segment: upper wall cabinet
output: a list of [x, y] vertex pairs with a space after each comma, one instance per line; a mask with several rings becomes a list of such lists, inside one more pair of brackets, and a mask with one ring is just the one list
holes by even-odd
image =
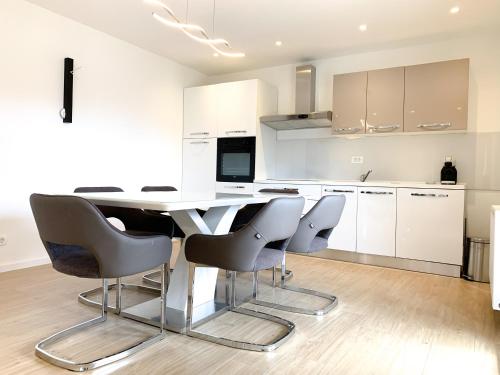
[[258, 84], [258, 80], [252, 80], [248, 81], [232, 82], [217, 85], [219, 92], [217, 106], [217, 126], [218, 130], [217, 137], [250, 136], [255, 136], [257, 123], [258, 123], [257, 110]]
[[367, 83], [368, 72], [358, 72], [356, 73], [340, 74], [334, 76], [333, 85], [333, 133], [338, 135], [343, 134], [365, 133], [366, 105]]
[[404, 132], [415, 132], [443, 130], [465, 130], [467, 126], [469, 69], [469, 59], [463, 59], [405, 67], [405, 93], [404, 116]]
[[257, 128], [260, 123], [260, 116], [272, 114], [277, 112], [277, 89], [259, 80], [251, 80], [232, 82], [184, 89], [184, 138], [210, 138], [256, 136]]
[[367, 107], [366, 122], [366, 133], [376, 133], [403, 132], [403, 112], [404, 100], [405, 78], [405, 67], [399, 67], [393, 68], [369, 71], [368, 74], [367, 95], [366, 102]]
[[217, 136], [216, 112], [217, 108], [217, 89], [216, 85], [209, 85], [211, 86], [206, 86], [187, 88], [184, 91], [184, 121], [183, 138], [211, 138]]

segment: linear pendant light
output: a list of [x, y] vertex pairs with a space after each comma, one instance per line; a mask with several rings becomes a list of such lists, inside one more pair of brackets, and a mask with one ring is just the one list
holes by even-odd
[[[217, 47], [218, 45], [222, 45], [228, 48], [232, 48], [227, 40], [220, 38], [211, 39], [206, 32], [201, 26], [194, 24], [184, 23], [180, 21], [172, 10], [162, 2], [159, 0], [144, 0], [144, 2], [160, 7], [170, 16], [171, 20], [168, 19], [154, 12], [152, 14], [153, 18], [164, 25], [170, 27], [180, 30], [191, 39], [200, 43], [207, 45], [217, 53], [225, 57], [238, 58], [244, 57], [246, 54], [239, 52], [228, 52]], [[200, 33], [201, 37], [192, 33], [194, 32]], [[215, 17], [215, 7], [213, 11]]]

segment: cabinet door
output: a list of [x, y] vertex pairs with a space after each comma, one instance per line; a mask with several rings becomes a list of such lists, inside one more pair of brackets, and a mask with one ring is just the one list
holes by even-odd
[[368, 71], [367, 105], [366, 130], [367, 133], [386, 133], [403, 132], [404, 96], [404, 71], [404, 67]]
[[209, 86], [186, 88], [184, 91], [184, 130], [183, 132], [184, 138], [206, 138], [217, 137], [216, 113], [217, 107], [217, 85], [211, 85]]
[[395, 256], [396, 214], [396, 189], [392, 188], [359, 187], [358, 192], [357, 236], [357, 251], [361, 253], [389, 256]]
[[397, 246], [396, 253], [397, 257], [458, 265], [462, 265], [464, 213], [464, 190], [418, 189], [400, 188], [397, 195], [397, 233], [396, 240]]
[[365, 133], [366, 107], [367, 81], [367, 72], [358, 72], [356, 73], [340, 74], [334, 76], [333, 85], [333, 134], [344, 134]]
[[217, 145], [216, 138], [208, 139], [185, 139], [183, 143], [183, 165], [182, 190], [192, 192], [215, 192], [216, 174], [216, 155]]
[[219, 84], [218, 87], [219, 93], [217, 109], [217, 117], [218, 137], [231, 137], [256, 136], [256, 129], [258, 121], [257, 114], [257, 100], [258, 80], [250, 80], [248, 81], [242, 81]]
[[356, 251], [356, 234], [357, 198], [357, 187], [353, 186], [323, 186], [322, 193], [323, 196], [330, 195], [344, 195], [346, 198], [344, 209], [338, 225], [334, 228], [328, 242], [328, 247], [332, 249], [348, 251]]
[[468, 98], [469, 68], [469, 59], [464, 59], [405, 67], [405, 96], [404, 131], [410, 132], [449, 130], [465, 130], [467, 126]]

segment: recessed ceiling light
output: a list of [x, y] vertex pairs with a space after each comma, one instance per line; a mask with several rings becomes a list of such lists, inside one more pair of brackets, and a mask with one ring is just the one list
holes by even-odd
[[459, 6], [455, 6], [451, 8], [450, 11], [451, 14], [456, 14], [460, 11], [460, 7]]
[[362, 24], [359, 26], [359, 30], [363, 32], [367, 30], [367, 26], [366, 24]]
[[279, 40], [275, 42], [275, 45], [279, 47], [280, 45], [281, 47], [283, 43], [282, 42], [282, 41]]

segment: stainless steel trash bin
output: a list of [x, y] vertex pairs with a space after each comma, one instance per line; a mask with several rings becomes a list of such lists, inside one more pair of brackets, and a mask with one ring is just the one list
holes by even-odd
[[480, 238], [473, 237], [468, 239], [467, 243], [466, 256], [467, 261], [464, 265], [464, 277], [469, 280], [483, 282], [489, 282], [489, 250], [490, 252], [489, 244], [489, 240]]

